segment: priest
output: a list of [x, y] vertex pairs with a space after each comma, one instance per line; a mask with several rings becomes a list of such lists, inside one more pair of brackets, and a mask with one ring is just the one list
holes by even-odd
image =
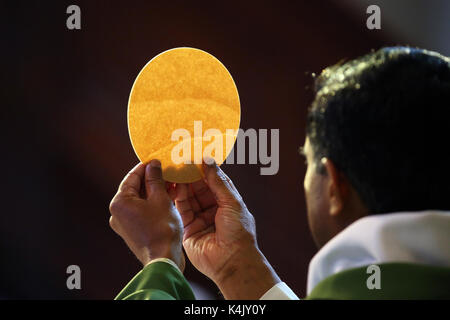
[[[405, 47], [394, 47], [382, 49], [351, 61], [327, 68], [316, 79], [316, 95], [307, 116], [306, 139], [300, 151], [307, 163], [304, 187], [309, 224], [314, 240], [320, 249], [309, 264], [307, 299], [450, 299], [450, 215], [448, 158], [442, 152], [448, 144], [447, 114], [450, 97], [450, 61], [448, 57], [430, 51]], [[254, 219], [232, 182], [215, 163], [203, 165], [204, 180], [170, 187], [163, 181], [160, 161], [152, 160], [148, 165], [138, 164], [124, 179], [110, 205], [110, 225], [124, 240], [144, 267], [118, 295], [115, 299], [196, 299], [183, 274], [185, 259], [182, 246], [188, 258], [198, 270], [215, 282], [226, 299], [299, 299], [279, 276], [258, 247]], [[291, 250], [286, 244], [286, 255]]]

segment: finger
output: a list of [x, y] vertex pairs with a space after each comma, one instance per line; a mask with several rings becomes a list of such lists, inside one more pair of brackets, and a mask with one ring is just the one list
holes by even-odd
[[201, 180], [195, 182], [191, 184], [191, 187], [195, 197], [197, 200], [202, 210], [205, 210], [212, 207], [217, 205], [217, 203], [214, 197], [214, 195], [208, 186], [204, 181], [205, 180]]
[[195, 243], [198, 239], [203, 237], [207, 234], [211, 234], [210, 237], [215, 237], [214, 232], [215, 234], [216, 229], [214, 225], [211, 225], [197, 232], [192, 232], [185, 230], [187, 229], [184, 230], [183, 243], [184, 248], [189, 243], [185, 240], [192, 241], [192, 244], [196, 244]]
[[118, 232], [118, 225], [115, 218], [111, 215], [109, 220], [109, 224], [112, 230], [116, 232], [117, 234]]
[[231, 181], [222, 170], [218, 167], [215, 162], [211, 164], [203, 163], [203, 169], [205, 173], [205, 179], [211, 191], [215, 197], [219, 205], [225, 203], [234, 202], [232, 201], [240, 202], [243, 200]]
[[202, 219], [207, 224], [205, 225], [209, 226], [215, 223], [215, 219], [217, 211], [218, 206], [216, 205], [210, 207], [209, 208], [204, 210], [197, 214], [196, 213], [196, 218]]
[[161, 164], [159, 160], [154, 159], [146, 166], [145, 173], [145, 181], [147, 196], [148, 198], [152, 194], [162, 192], [166, 192], [165, 181], [163, 181]]
[[[212, 200], [212, 204], [206, 207], [202, 207], [199, 202], [197, 197], [194, 193], [193, 186], [195, 184], [190, 184], [189, 187], [188, 197], [195, 216], [194, 218], [195, 220], [192, 224], [197, 226], [190, 228], [198, 231], [199, 226], [205, 228], [209, 226], [214, 223], [215, 218], [215, 214], [217, 210], [217, 203], [212, 193], [209, 189], [204, 181], [200, 181], [208, 188], [206, 190], [208, 191], [210, 196]], [[203, 223], [197, 222], [196, 220], [203, 220]], [[204, 192], [206, 191], [201, 191]]]
[[145, 166], [143, 163], [139, 163], [126, 175], [119, 186], [118, 195], [128, 195], [135, 196], [139, 197], [139, 193], [141, 188], [142, 181], [144, 176]]
[[193, 235], [204, 232], [212, 225], [208, 225], [206, 221], [202, 219], [195, 219], [189, 224], [185, 227], [184, 228], [183, 241], [189, 238]]
[[197, 200], [194, 195], [192, 188], [192, 187], [189, 183], [188, 188], [188, 198], [191, 206], [195, 214], [199, 213], [202, 210]]
[[174, 183], [169, 182], [165, 182], [165, 185], [167, 193], [168, 193], [171, 200], [174, 201], [176, 197], [176, 188]]
[[195, 215], [190, 203], [188, 193], [188, 188], [189, 188], [187, 184], [177, 184], [176, 187], [176, 193], [175, 204], [179, 212], [182, 219], [183, 225], [185, 227], [191, 223], [194, 219]]

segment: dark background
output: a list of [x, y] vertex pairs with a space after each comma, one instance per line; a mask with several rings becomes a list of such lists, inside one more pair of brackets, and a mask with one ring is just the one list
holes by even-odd
[[[448, 31], [442, 21], [448, 20], [448, 5], [441, 1], [396, 1], [396, 5], [389, 5], [387, 1], [359, 2], [355, 5], [347, 1], [238, 2], [220, 1], [102, 1], [12, 2], [1, 4], [1, 62], [2, 125], [0, 243], [0, 299], [112, 299], [141, 267], [122, 240], [108, 227], [109, 203], [124, 175], [138, 162], [129, 140], [126, 119], [127, 102], [133, 81], [143, 66], [158, 53], [174, 47], [187, 46], [199, 48], [216, 56], [230, 71], [240, 92], [242, 129], [280, 128], [280, 170], [276, 176], [260, 176], [260, 165], [224, 165], [223, 168], [234, 182], [256, 219], [259, 245], [280, 276], [300, 297], [305, 296], [308, 263], [316, 251], [308, 229], [302, 184], [305, 167], [296, 149], [303, 143], [306, 110], [312, 98], [310, 73], [320, 71], [344, 58], [349, 59], [386, 45], [405, 44], [423, 46], [449, 54], [448, 41], [443, 41]], [[188, 264], [185, 275], [195, 286], [199, 298], [218, 298], [218, 288]], [[82, 273], [82, 290], [68, 290], [66, 286], [66, 267], [72, 264], [80, 265]], [[366, 29], [367, 4], [380, 4], [382, 12], [382, 30]], [[69, 31], [66, 27], [66, 7], [76, 3], [81, 9], [82, 30]]]

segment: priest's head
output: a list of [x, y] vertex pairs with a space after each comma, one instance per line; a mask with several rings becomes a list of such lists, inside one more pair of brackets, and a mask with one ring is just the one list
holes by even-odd
[[450, 142], [450, 122], [448, 117], [450, 106], [450, 59], [435, 52], [404, 47], [393, 47], [382, 49], [354, 60], [327, 68], [315, 80], [316, 95], [307, 117], [306, 141], [302, 151], [307, 161], [307, 170], [304, 182], [309, 224], [316, 243], [321, 246], [351, 223], [366, 215], [431, 209], [450, 210], [450, 169], [447, 155]]

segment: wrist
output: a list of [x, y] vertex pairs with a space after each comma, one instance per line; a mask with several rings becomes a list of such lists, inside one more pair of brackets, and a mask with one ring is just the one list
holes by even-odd
[[259, 299], [266, 292], [276, 284], [281, 281], [269, 262], [258, 248], [254, 246], [245, 250], [240, 251], [221, 271], [214, 281], [219, 288], [226, 300], [234, 300], [238, 299], [255, 300]]
[[153, 262], [157, 259], [168, 259], [174, 263], [182, 273], [184, 272], [185, 262], [184, 255], [181, 248], [173, 247], [166, 248], [161, 248], [150, 250], [146, 249], [144, 253], [139, 260], [140, 260], [144, 267]]

